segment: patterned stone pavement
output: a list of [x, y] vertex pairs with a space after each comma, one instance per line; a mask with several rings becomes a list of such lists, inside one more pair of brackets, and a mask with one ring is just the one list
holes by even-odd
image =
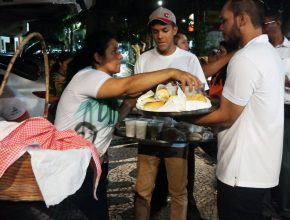
[[[109, 148], [110, 165], [108, 194], [109, 200], [109, 208], [111, 220], [122, 220], [120, 219], [129, 220], [134, 219], [133, 206], [135, 181], [136, 175], [136, 161], [137, 145], [132, 144], [130, 145], [116, 145]], [[196, 166], [195, 189], [194, 195], [197, 201], [197, 204], [203, 218], [210, 220], [217, 220], [216, 198], [215, 181], [215, 163], [211, 157], [210, 157], [199, 148], [196, 148]], [[153, 219], [157, 220], [164, 220], [168, 219], [168, 207], [167, 207], [159, 213], [160, 214]]]

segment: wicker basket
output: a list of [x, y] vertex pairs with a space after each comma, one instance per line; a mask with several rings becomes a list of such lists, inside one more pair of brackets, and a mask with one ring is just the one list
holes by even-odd
[[[34, 176], [31, 165], [31, 159], [29, 154], [26, 153], [14, 163], [6, 170], [4, 174], [0, 179], [0, 200], [17, 201], [44, 201]], [[3, 81], [0, 88], [0, 97], [2, 94], [5, 86], [14, 63], [21, 50], [26, 43], [33, 38], [37, 38], [41, 43], [44, 60], [45, 70], [45, 89], [46, 91], [45, 100], [44, 117], [47, 118], [48, 110], [49, 88], [49, 72], [48, 59], [46, 51], [46, 47], [45, 42], [41, 34], [37, 33], [31, 33], [25, 38], [19, 46], [11, 60], [9, 64], [5, 73]]]
[[0, 200], [21, 201], [39, 201], [43, 200], [41, 193], [35, 179], [34, 173], [33, 175], [30, 159], [30, 155], [26, 152], [22, 157], [18, 159], [15, 163], [8, 168], [4, 174], [0, 179]]

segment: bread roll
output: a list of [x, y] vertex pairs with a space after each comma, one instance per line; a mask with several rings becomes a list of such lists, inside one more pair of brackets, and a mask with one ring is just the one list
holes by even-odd
[[165, 104], [166, 103], [159, 101], [155, 101], [157, 102], [148, 102], [144, 104], [144, 110], [151, 111], [155, 111], [157, 110]]
[[156, 98], [161, 101], [164, 102], [165, 102], [169, 99], [170, 95], [167, 89], [165, 88], [161, 88], [163, 89], [158, 89], [156, 92]]
[[143, 102], [147, 103], [148, 102], [156, 102], [157, 100], [153, 97], [148, 97], [144, 99]]
[[206, 102], [207, 101], [206, 97], [202, 94], [197, 94], [190, 96], [186, 96], [187, 101], [201, 101]]

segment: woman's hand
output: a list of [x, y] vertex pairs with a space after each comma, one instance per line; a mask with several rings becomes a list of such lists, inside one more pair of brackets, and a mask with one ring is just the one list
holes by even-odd
[[171, 69], [172, 73], [172, 79], [179, 81], [181, 84], [182, 89], [184, 92], [185, 86], [189, 86], [189, 91], [192, 91], [193, 87], [200, 88], [201, 84], [202, 84], [200, 80], [195, 76], [190, 73], [181, 70], [175, 69]]

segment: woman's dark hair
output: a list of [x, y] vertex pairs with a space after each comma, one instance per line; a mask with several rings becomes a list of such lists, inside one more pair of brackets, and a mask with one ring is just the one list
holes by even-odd
[[263, 1], [261, 0], [229, 0], [230, 4], [229, 5], [229, 9], [233, 12], [234, 16], [237, 16], [242, 14], [242, 12], [246, 12], [249, 16], [251, 19], [253, 26], [257, 28], [258, 27], [262, 27], [263, 21], [264, 11], [265, 5]]
[[94, 54], [97, 53], [101, 56], [105, 56], [105, 52], [107, 48], [109, 43], [112, 39], [116, 39], [116, 37], [111, 33], [107, 31], [97, 31], [87, 35], [85, 39], [83, 48], [76, 53], [72, 61], [69, 63], [68, 67], [66, 83], [68, 84], [74, 75], [80, 70], [86, 67], [91, 66], [95, 66], [96, 62], [94, 58]]

